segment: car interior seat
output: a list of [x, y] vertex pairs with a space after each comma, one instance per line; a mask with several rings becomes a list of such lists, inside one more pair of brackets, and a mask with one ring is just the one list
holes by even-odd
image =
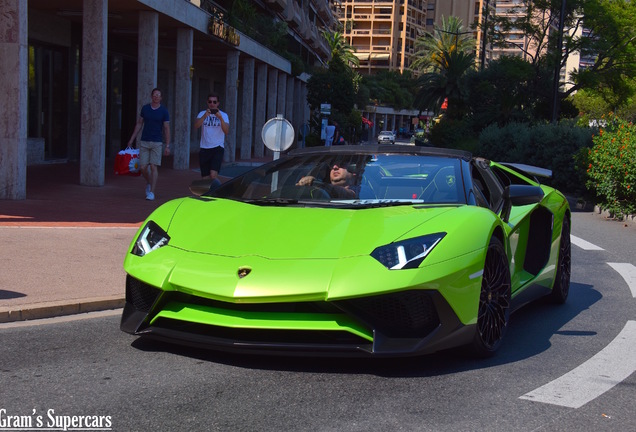
[[451, 166], [441, 168], [435, 175], [433, 179], [426, 188], [420, 197], [426, 202], [430, 202], [434, 203], [441, 202], [457, 202], [457, 180], [455, 176], [455, 169]]
[[384, 192], [380, 182], [383, 175], [379, 166], [367, 165], [363, 171], [360, 186], [360, 190], [359, 199], [380, 199], [384, 198]]

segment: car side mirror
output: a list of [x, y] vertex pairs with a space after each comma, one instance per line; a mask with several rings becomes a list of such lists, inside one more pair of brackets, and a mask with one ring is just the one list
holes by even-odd
[[539, 186], [525, 185], [510, 185], [504, 188], [502, 197], [504, 202], [502, 211], [501, 212], [501, 218], [506, 224], [509, 220], [511, 210], [513, 206], [519, 206], [539, 203], [544, 198], [544, 192]]

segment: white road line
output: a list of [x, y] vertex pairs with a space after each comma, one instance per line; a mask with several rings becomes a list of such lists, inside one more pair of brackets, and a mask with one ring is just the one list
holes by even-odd
[[585, 250], [604, 250], [604, 249], [591, 243], [584, 240], [575, 236], [571, 235], [570, 238], [571, 239], [571, 243]]
[[520, 397], [522, 399], [573, 408], [579, 408], [594, 399], [611, 389], [636, 371], [636, 321], [628, 321], [623, 329], [615, 339], [601, 351], [575, 369], [555, 380], [539, 388]]
[[636, 267], [630, 263], [606, 263], [610, 266], [621, 275], [626, 282], [630, 289], [634, 298], [636, 298]]

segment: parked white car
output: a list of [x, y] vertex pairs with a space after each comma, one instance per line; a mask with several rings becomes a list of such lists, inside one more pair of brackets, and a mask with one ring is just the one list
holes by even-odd
[[382, 131], [379, 133], [378, 140], [378, 144], [387, 144], [385, 143], [395, 144], [395, 136], [393, 132], [391, 131]]

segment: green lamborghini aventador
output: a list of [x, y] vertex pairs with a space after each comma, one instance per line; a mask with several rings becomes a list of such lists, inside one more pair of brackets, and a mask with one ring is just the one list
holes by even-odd
[[168, 202], [153, 212], [138, 231], [125, 258], [126, 302], [120, 329], [135, 335], [224, 350], [272, 354], [403, 356], [424, 354], [464, 344], [481, 356], [492, 355], [504, 339], [511, 311], [544, 294], [561, 304], [568, 296], [570, 276], [570, 208], [561, 192], [539, 183], [537, 177], [550, 175], [549, 171], [529, 166], [495, 163], [461, 151], [398, 145], [382, 146], [344, 146], [298, 149], [203, 193]]

